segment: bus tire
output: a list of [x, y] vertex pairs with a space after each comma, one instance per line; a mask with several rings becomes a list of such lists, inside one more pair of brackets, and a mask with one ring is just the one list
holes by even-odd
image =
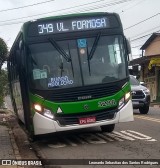
[[140, 113], [143, 114], [147, 114], [149, 111], [149, 106], [147, 105], [144, 106], [139, 108]]
[[112, 132], [114, 130], [115, 126], [115, 124], [111, 124], [109, 125], [105, 125], [101, 126], [102, 133], [103, 132]]
[[38, 140], [38, 136], [37, 135], [29, 134], [28, 138], [30, 142], [34, 142]]

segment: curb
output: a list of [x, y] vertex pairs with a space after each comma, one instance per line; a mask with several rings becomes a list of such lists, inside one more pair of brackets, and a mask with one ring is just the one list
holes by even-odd
[[[11, 118], [8, 118], [7, 120], [9, 123], [9, 132], [12, 148], [15, 156], [15, 160], [19, 161], [24, 160], [40, 160], [39, 156], [37, 156], [37, 154], [33, 149], [32, 144], [29, 142], [28, 137], [26, 133], [23, 129], [18, 123], [16, 116], [12, 116], [11, 114]], [[34, 165], [16, 165], [16, 168], [25, 168], [34, 167], [41, 168], [44, 166]]]
[[[15, 157], [16, 160], [21, 160], [22, 159], [20, 155], [20, 153], [17, 145], [15, 141], [14, 135], [11, 129], [9, 127], [9, 134], [11, 142], [12, 147]], [[25, 168], [22, 166], [18, 166], [18, 165], [15, 167], [20, 168]]]
[[[0, 109], [0, 113], [2, 118], [1, 117], [0, 125], [3, 125], [7, 127], [7, 131], [9, 136], [7, 140], [6, 138], [7, 142], [9, 139], [11, 146], [11, 150], [13, 151], [14, 159], [12, 160], [20, 160], [22, 159], [20, 155], [19, 150], [16, 143], [14, 135], [12, 131], [8, 120], [9, 112], [5, 110]], [[19, 166], [15, 164], [14, 166], [14, 164], [9, 166], [12, 168], [24, 168], [23, 166]], [[2, 164], [0, 167], [4, 168], [7, 166], [5, 165], [3, 166]]]
[[160, 108], [160, 105], [155, 105], [152, 107], [156, 108]]
[[13, 133], [11, 129], [9, 129], [9, 133], [12, 146], [14, 151], [15, 157], [17, 159], [22, 159], [20, 155], [19, 150], [15, 141]]
[[160, 108], [160, 105], [155, 104], [154, 106], [154, 104], [152, 105], [151, 103], [150, 107], [159, 108]]

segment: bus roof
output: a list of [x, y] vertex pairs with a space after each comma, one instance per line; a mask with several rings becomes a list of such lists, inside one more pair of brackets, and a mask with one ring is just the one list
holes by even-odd
[[65, 15], [61, 15], [53, 16], [45, 17], [33, 20], [31, 20], [23, 24], [24, 27], [26, 23], [27, 24], [30, 24], [31, 22], [40, 21], [48, 20], [57, 19], [62, 19], [74, 17], [78, 17], [89, 16], [98, 15], [96, 16], [101, 15], [114, 15], [119, 19], [120, 19], [118, 14], [116, 13], [101, 12], [93, 12], [89, 13], [77, 13]]

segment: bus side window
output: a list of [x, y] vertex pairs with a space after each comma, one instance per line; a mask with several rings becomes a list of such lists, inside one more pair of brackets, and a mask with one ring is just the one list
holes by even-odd
[[25, 58], [24, 54], [26, 52], [24, 50], [23, 37], [21, 36], [19, 44], [19, 48], [21, 60], [21, 63], [22, 67], [25, 67]]

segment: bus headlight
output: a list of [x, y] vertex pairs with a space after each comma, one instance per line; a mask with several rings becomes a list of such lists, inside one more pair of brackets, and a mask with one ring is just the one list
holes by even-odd
[[129, 101], [131, 97], [131, 93], [129, 92], [128, 91], [122, 99], [120, 99], [118, 109], [120, 109]]
[[131, 93], [129, 92], [125, 94], [125, 102], [126, 102], [130, 99], [131, 95]]
[[37, 104], [34, 104], [34, 109], [39, 112], [42, 112], [43, 109], [41, 105]]
[[48, 109], [43, 108], [42, 106], [38, 104], [34, 104], [34, 110], [40, 114], [48, 118], [53, 119], [54, 119], [54, 116], [52, 112]]

